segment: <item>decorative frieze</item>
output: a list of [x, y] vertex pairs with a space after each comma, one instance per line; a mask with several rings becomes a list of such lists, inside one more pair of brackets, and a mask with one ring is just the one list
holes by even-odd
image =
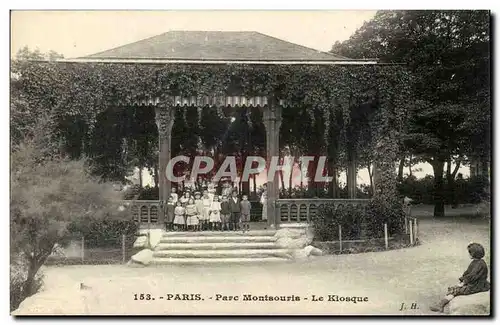
[[[243, 96], [217, 96], [213, 97], [207, 96], [203, 96], [199, 97], [195, 96], [186, 97], [180, 96], [170, 96], [170, 101], [173, 106], [182, 107], [186, 106], [203, 107], [207, 106], [211, 107], [215, 106], [228, 107], [263, 107], [269, 105], [268, 101], [268, 97], [264, 96], [247, 97]], [[132, 104], [140, 106], [160, 106], [162, 101], [158, 98], [145, 99], [145, 100], [136, 101]], [[279, 100], [279, 106], [286, 107], [287, 105], [286, 100]]]

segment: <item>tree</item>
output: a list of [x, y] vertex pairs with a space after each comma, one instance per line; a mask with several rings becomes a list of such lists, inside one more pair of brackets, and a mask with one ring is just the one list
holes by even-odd
[[35, 281], [38, 271], [52, 252], [56, 244], [64, 245], [68, 234], [68, 225], [76, 219], [85, 217], [102, 218], [118, 217], [119, 213], [116, 204], [120, 197], [120, 193], [114, 190], [111, 184], [103, 183], [96, 178], [89, 175], [89, 168], [84, 160], [71, 160], [51, 151], [44, 150], [43, 131], [45, 124], [41, 121], [33, 139], [27, 139], [13, 148], [11, 159], [11, 210], [10, 214], [11, 234], [11, 262], [19, 263], [26, 267], [25, 277], [21, 282], [22, 287], [17, 290], [20, 296], [17, 303], [36, 292]]
[[[372, 20], [366, 23], [348, 40], [334, 45], [332, 51], [353, 58], [379, 58], [382, 62], [405, 63], [413, 73], [414, 81], [414, 97], [406, 99], [414, 104], [407, 107], [407, 115], [405, 121], [405, 135], [401, 137], [400, 153], [408, 152], [430, 163], [434, 169], [435, 181], [435, 218], [444, 215], [444, 164], [448, 162], [461, 163], [466, 156], [488, 157], [490, 151], [489, 134], [490, 115], [489, 92], [489, 11], [379, 11]], [[449, 172], [450, 181], [455, 173]]]

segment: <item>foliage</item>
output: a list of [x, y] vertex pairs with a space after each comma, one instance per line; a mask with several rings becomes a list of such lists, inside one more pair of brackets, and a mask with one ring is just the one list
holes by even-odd
[[[31, 140], [28, 139], [13, 148], [11, 159], [10, 239], [11, 255], [11, 263], [18, 261], [18, 265], [27, 266], [22, 288], [18, 288], [22, 293], [22, 299], [34, 293], [36, 289], [36, 280], [37, 272], [52, 252], [56, 244], [64, 245], [68, 232], [68, 225], [74, 220], [85, 217], [102, 218], [113, 218], [118, 214], [117, 206], [112, 203], [120, 197], [110, 184], [103, 183], [88, 174], [88, 167], [84, 159], [76, 160], [71, 160], [44, 150], [45, 137], [37, 137]], [[45, 124], [40, 123], [39, 127], [43, 129]]]
[[116, 219], [112, 220], [104, 219], [97, 219], [90, 217], [87, 217], [75, 220], [70, 224], [68, 226], [68, 232], [73, 235], [83, 236], [85, 239], [85, 243], [88, 248], [101, 247], [115, 247], [119, 246], [122, 240], [122, 235], [132, 236], [136, 234], [138, 230], [138, 226], [133, 220], [120, 220]]
[[365, 238], [383, 238], [384, 234], [384, 223], [388, 223], [388, 231], [391, 236], [403, 233], [404, 220], [403, 213], [401, 206], [391, 201], [392, 205], [388, 205], [379, 199], [372, 199], [367, 207], [363, 207], [350, 205], [340, 205], [328, 204], [320, 207], [312, 221], [316, 241], [335, 241], [339, 240], [339, 224], [342, 228], [342, 240], [351, 240]]
[[[414, 79], [413, 96], [408, 96], [407, 101], [411, 103], [408, 107], [404, 121], [404, 132], [400, 136], [401, 141], [399, 145], [400, 152], [413, 154], [433, 165], [435, 176], [435, 216], [440, 216], [444, 213], [443, 200], [445, 188], [442, 180], [444, 163], [448, 161], [463, 162], [465, 157], [474, 157], [487, 160], [490, 154], [490, 124], [491, 119], [490, 92], [490, 46], [489, 42], [490, 28], [489, 11], [471, 10], [414, 11], [379, 11], [371, 21], [365, 23], [349, 40], [334, 45], [332, 51], [353, 58], [378, 58], [383, 62], [406, 63]], [[448, 175], [450, 183], [454, 180]]]
[[384, 224], [387, 223], [388, 231], [391, 236], [395, 234], [402, 234], [404, 227], [404, 213], [401, 201], [396, 197], [389, 199], [380, 196], [376, 196], [371, 199], [366, 209], [366, 214], [364, 220], [366, 227], [366, 232], [369, 237], [376, 238], [382, 238], [384, 235]]
[[313, 220], [313, 227], [315, 235], [315, 240], [322, 241], [330, 241], [339, 239], [339, 226], [341, 226], [342, 232], [342, 239], [344, 240], [359, 239], [361, 235], [361, 223], [363, 214], [363, 210], [361, 208], [350, 205], [339, 205], [329, 204], [319, 208]]
[[[95, 174], [105, 174], [108, 179], [123, 180], [133, 164], [153, 169], [157, 168], [157, 135], [152, 107], [131, 106], [134, 102], [158, 97], [163, 102], [168, 95], [196, 96], [237, 95], [251, 96], [258, 95], [274, 96], [294, 104], [284, 110], [281, 132], [283, 146], [295, 146], [302, 152], [316, 156], [328, 151], [331, 164], [340, 165], [371, 144], [371, 131], [378, 126], [369, 122], [377, 112], [376, 97], [383, 84], [379, 84], [380, 75], [403, 83], [404, 68], [396, 66], [275, 66], [223, 65], [161, 65], [75, 64], [16, 60], [18, 78], [14, 81], [20, 95], [29, 106], [50, 114], [54, 123], [53, 134], [75, 158], [85, 153], [96, 167]], [[185, 107], [178, 109], [174, 126], [174, 136], [172, 140], [172, 154], [194, 154], [196, 149], [226, 155], [244, 151], [243, 155], [264, 153], [265, 134], [260, 110], [238, 108], [235, 113], [218, 107], [198, 109]], [[349, 150], [349, 158], [344, 151], [347, 146]], [[104, 146], [103, 137], [110, 139]], [[229, 123], [230, 118], [236, 118], [235, 123]]]
[[[331, 194], [328, 189], [329, 188], [324, 187], [319, 189], [315, 188], [296, 186], [290, 190], [291, 189], [281, 189], [280, 198], [327, 198], [332, 199]], [[336, 187], [337, 198], [348, 198], [348, 193], [347, 186], [344, 184]], [[356, 198], [364, 199], [369, 198], [369, 194], [366, 187], [361, 186], [356, 188]]]
[[157, 200], [159, 196], [159, 189], [155, 187], [147, 186], [142, 189], [138, 198], [136, 199], [141, 200]]
[[[444, 200], [445, 204], [453, 205], [458, 204], [477, 204], [489, 198], [488, 194], [485, 190], [489, 183], [487, 179], [480, 177], [462, 178], [458, 177], [452, 184], [454, 190], [450, 191], [446, 178], [444, 181], [444, 187], [449, 190], [444, 191]], [[414, 200], [411, 204], [433, 204], [434, 197], [433, 193], [434, 189], [434, 177], [429, 175], [423, 178], [418, 179], [413, 176], [404, 178], [403, 181], [398, 184], [398, 190], [399, 196], [405, 197], [406, 196]]]

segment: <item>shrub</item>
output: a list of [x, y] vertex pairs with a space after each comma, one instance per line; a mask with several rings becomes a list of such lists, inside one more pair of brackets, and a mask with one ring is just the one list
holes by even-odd
[[383, 202], [380, 198], [373, 198], [366, 207], [347, 205], [340, 205], [328, 204], [319, 208], [312, 220], [312, 225], [316, 241], [335, 241], [339, 239], [339, 225], [341, 226], [342, 232], [342, 240], [348, 240], [359, 239], [363, 237], [372, 238], [384, 238], [384, 223], [388, 223], [388, 231], [390, 236], [397, 235], [403, 233], [404, 227], [404, 214], [402, 204], [399, 200], [395, 199], [388, 203]]
[[327, 204], [327, 205], [320, 207], [312, 221], [312, 225], [314, 230], [316, 240], [321, 241], [333, 241], [339, 239], [339, 225], [341, 226], [342, 232], [342, 239], [357, 239], [361, 234], [361, 224], [363, 213], [363, 208], [357, 207], [350, 205], [345, 206], [341, 205]]
[[[327, 186], [318, 188], [308, 188], [307, 186], [301, 187], [296, 185], [290, 192], [290, 188], [281, 188], [279, 193], [280, 198], [332, 198], [332, 195]], [[356, 198], [369, 198], [369, 187], [362, 184], [356, 188]], [[348, 191], [347, 186], [337, 186], [336, 191], [336, 198], [348, 198]]]
[[389, 235], [401, 234], [404, 229], [404, 214], [402, 202], [396, 198], [385, 200], [382, 197], [376, 196], [371, 199], [365, 211], [364, 222], [366, 226], [366, 236], [373, 238], [382, 238], [384, 235], [384, 224], [387, 223]]
[[136, 234], [138, 230], [138, 226], [133, 220], [103, 219], [99, 219], [88, 217], [86, 218], [82, 218], [74, 221], [67, 227], [70, 234], [74, 236], [83, 236], [85, 239], [85, 243], [88, 248], [101, 247], [115, 247], [121, 245], [122, 235], [132, 236]]
[[52, 156], [47, 155], [45, 147], [40, 143], [27, 141], [14, 148], [11, 157], [11, 169], [10, 228], [11, 264], [15, 262], [15, 268], [21, 268], [22, 277], [15, 276], [14, 286], [23, 286], [15, 291], [15, 302], [36, 293], [39, 279], [37, 273], [52, 252], [56, 244], [63, 245], [68, 236], [68, 227], [72, 222], [81, 218], [109, 219], [117, 217], [122, 213], [118, 212], [118, 205], [113, 204], [121, 197], [111, 184], [102, 183], [99, 179], [91, 176], [89, 172], [90, 168], [84, 159], [78, 160], [70, 160], [56, 155]]
[[158, 200], [159, 198], [159, 189], [156, 187], [152, 187], [148, 185], [141, 189], [139, 193], [140, 193], [138, 197], [139, 200]]
[[[489, 194], [484, 190], [489, 186], [489, 182], [487, 178], [479, 176], [475, 176], [468, 178], [458, 178], [451, 184], [447, 184], [446, 177], [444, 180], [444, 199], [446, 204], [476, 204], [487, 198]], [[409, 197], [413, 199], [413, 204], [434, 204], [433, 198], [434, 188], [434, 176], [427, 175], [425, 178], [418, 179], [413, 176], [406, 177], [403, 181], [398, 184], [398, 191], [399, 195]]]

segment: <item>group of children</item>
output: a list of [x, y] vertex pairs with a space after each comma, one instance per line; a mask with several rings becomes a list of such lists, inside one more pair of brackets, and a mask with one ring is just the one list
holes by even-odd
[[185, 191], [182, 196], [179, 196], [175, 188], [172, 188], [172, 192], [166, 205], [166, 217], [165, 222], [167, 231], [192, 231], [215, 230], [223, 231], [226, 230], [241, 230], [244, 232], [249, 230], [250, 213], [251, 205], [246, 195], [243, 195], [241, 200], [238, 198], [237, 191], [232, 191], [231, 197], [228, 197], [227, 192], [223, 193], [220, 199], [215, 193], [214, 187], [203, 190], [202, 192], [197, 191], [192, 195], [190, 191]]

